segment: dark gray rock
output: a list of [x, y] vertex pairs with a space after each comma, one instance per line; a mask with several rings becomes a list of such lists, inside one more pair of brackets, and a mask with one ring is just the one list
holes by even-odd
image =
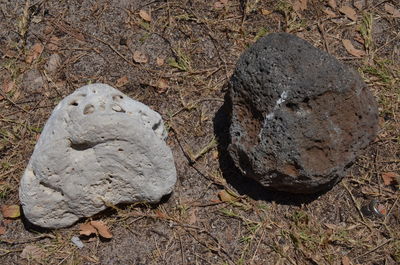
[[378, 116], [376, 101], [356, 71], [338, 61], [330, 55], [314, 47], [309, 43], [293, 35], [284, 33], [274, 33], [260, 39], [241, 56], [230, 83], [229, 98], [232, 104], [232, 118], [230, 130], [231, 142], [228, 149], [235, 164], [243, 174], [256, 180], [266, 187], [294, 193], [312, 193], [326, 189], [337, 183], [344, 175], [346, 170], [354, 160], [359, 150], [367, 146], [376, 135]]

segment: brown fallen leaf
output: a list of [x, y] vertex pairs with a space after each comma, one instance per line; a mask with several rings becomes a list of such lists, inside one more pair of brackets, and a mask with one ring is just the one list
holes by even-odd
[[40, 248], [33, 245], [27, 245], [23, 250], [20, 256], [22, 258], [29, 260], [33, 260], [40, 261], [44, 258], [45, 254], [43, 250]]
[[135, 51], [133, 55], [133, 60], [137, 63], [146, 63], [148, 62], [148, 58], [147, 55], [140, 51]]
[[163, 59], [165, 58], [158, 57], [157, 56], [156, 61], [157, 66], [161, 66], [164, 65], [165, 60]]
[[28, 53], [28, 54], [25, 60], [26, 63], [30, 64], [40, 56], [43, 51], [44, 47], [41, 43], [37, 43], [35, 44], [34, 44]]
[[261, 14], [264, 15], [268, 15], [272, 13], [272, 11], [267, 9], [262, 8], [261, 10]]
[[225, 190], [223, 190], [219, 192], [218, 195], [221, 201], [226, 202], [231, 202], [236, 200], [236, 198], [230, 194]]
[[323, 10], [324, 13], [328, 15], [329, 18], [335, 18], [337, 16], [336, 13], [326, 8], [326, 9]]
[[107, 239], [111, 239], [113, 236], [104, 222], [100, 221], [91, 221], [90, 223], [98, 232], [100, 236]]
[[93, 234], [96, 234], [97, 232], [96, 228], [94, 227], [89, 223], [83, 223], [85, 224], [80, 224], [79, 229], [80, 229], [79, 233], [81, 234], [79, 235], [89, 236]]
[[296, 0], [293, 4], [293, 9], [298, 12], [301, 11], [303, 11], [307, 9], [307, 0]]
[[400, 11], [393, 6], [393, 5], [386, 3], [385, 3], [384, 7], [386, 12], [387, 12], [393, 16], [395, 18], [400, 18]]
[[0, 226], [0, 235], [4, 235], [6, 232], [6, 228], [2, 226]]
[[20, 206], [18, 205], [4, 205], [1, 207], [1, 211], [4, 218], [8, 218], [13, 219], [20, 217]]
[[366, 54], [365, 53], [363, 50], [359, 50], [355, 48], [350, 40], [346, 39], [345, 38], [342, 42], [344, 46], [347, 51], [347, 52], [356, 57], [360, 57]]
[[14, 81], [8, 81], [4, 80], [2, 87], [2, 89], [4, 93], [8, 93], [12, 91], [14, 87], [15, 83]]
[[399, 181], [400, 177], [400, 175], [394, 172], [386, 172], [382, 174], [381, 177], [383, 181], [385, 186], [393, 185], [396, 184], [400, 184], [398, 181]]
[[4, 52], [3, 52], [5, 57], [8, 58], [13, 58], [17, 57], [17, 52], [13, 50], [9, 49], [8, 49]]
[[353, 21], [356, 21], [357, 20], [357, 16], [356, 11], [352, 8], [348, 6], [342, 6], [339, 10], [340, 12], [344, 14], [350, 19]]
[[332, 230], [336, 230], [338, 227], [337, 225], [328, 223], [324, 223], [324, 224], [327, 228]]
[[148, 22], [151, 22], [152, 19], [150, 14], [146, 11], [144, 10], [140, 10], [139, 12], [139, 16], [144, 20]]
[[116, 81], [116, 87], [120, 88], [121, 87], [127, 84], [129, 80], [127, 76], [124, 76], [120, 78]]
[[156, 86], [157, 86], [158, 90], [156, 91], [161, 94], [162, 93], [166, 92], [168, 90], [169, 84], [168, 86], [168, 81], [164, 79], [159, 79]]
[[214, 8], [216, 9], [220, 9], [224, 7], [224, 4], [220, 1], [218, 1], [214, 3]]
[[48, 49], [51, 51], [55, 51], [59, 49], [61, 43], [61, 39], [57, 37], [53, 36], [52, 36], [46, 46], [47, 46], [47, 50]]
[[364, 5], [363, 2], [363, 0], [358, 0], [357, 2], [356, 0], [353, 4], [357, 9], [361, 11]]
[[351, 265], [352, 264], [348, 256], [343, 256], [342, 259], [341, 263], [343, 264], [341, 265]]
[[197, 221], [197, 214], [196, 216], [197, 210], [195, 209], [191, 209], [189, 212], [189, 214], [188, 223], [192, 225], [196, 223]]
[[337, 5], [336, 0], [328, 0], [328, 4], [332, 9], [336, 9], [337, 7]]

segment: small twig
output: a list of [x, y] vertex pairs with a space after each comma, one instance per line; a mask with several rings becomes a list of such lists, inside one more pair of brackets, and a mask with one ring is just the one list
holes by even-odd
[[327, 53], [331, 54], [331, 53], [328, 43], [326, 36], [325, 31], [323, 27], [323, 24], [319, 23], [317, 25], [320, 32], [324, 41], [325, 48], [327, 52]]
[[179, 239], [181, 254], [182, 265], [183, 263], [184, 265], [184, 254], [182, 240], [180, 235], [178, 235]]
[[342, 186], [346, 189], [350, 196], [352, 200], [354, 205], [358, 212], [362, 220], [365, 222], [365, 219], [361, 211], [361, 210], [357, 204], [357, 202], [355, 198], [348, 187], [347, 186], [344, 182], [342, 182]]
[[249, 264], [253, 264], [253, 262], [256, 256], [256, 254], [259, 248], [261, 242], [264, 238], [266, 230], [263, 230], [262, 234], [261, 235], [259, 240], [258, 241], [256, 248], [252, 257]]
[[188, 104], [171, 115], [171, 117], [173, 117], [177, 115], [183, 111], [187, 110], [189, 111], [199, 104], [200, 103], [208, 101], [215, 101], [224, 102], [224, 100], [223, 99], [215, 98], [204, 98], [206, 99], [202, 99], [190, 104], [190, 103]]
[[397, 197], [391, 208], [389, 210], [385, 216], [383, 223], [385, 224], [387, 221], [387, 219], [390, 214], [397, 203], [399, 199], [398, 195]]
[[28, 114], [30, 114], [30, 112], [24, 109], [18, 105], [11, 99], [1, 90], [0, 91], [0, 95], [8, 101], [14, 106], [20, 110]]
[[391, 238], [370, 250], [365, 253], [362, 254], [356, 257], [355, 259], [358, 259], [367, 255], [375, 251], [385, 245], [394, 240], [392, 239], [394, 238]]
[[56, 238], [54, 235], [48, 234], [42, 234], [42, 235], [32, 238], [22, 241], [10, 241], [12, 240], [4, 239], [0, 238], [0, 244], [2, 243], [6, 244], [13, 245], [23, 244], [30, 243], [42, 240], [42, 239], [49, 238], [53, 239]]
[[11, 250], [0, 248], [0, 251], [6, 252], [1, 254], [0, 253], [0, 257], [2, 257], [14, 252], [21, 252], [24, 250], [22, 249]]
[[218, 143], [215, 137], [213, 137], [213, 139], [204, 147], [196, 154], [192, 156], [192, 160], [195, 161], [196, 161], [205, 154], [207, 153], [215, 147], [216, 147]]

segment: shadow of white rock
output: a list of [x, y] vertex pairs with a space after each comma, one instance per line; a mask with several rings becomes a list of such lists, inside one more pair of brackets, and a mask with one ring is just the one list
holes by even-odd
[[141, 202], [157, 203], [163, 196], [172, 192], [176, 179], [176, 171], [171, 150], [165, 143], [166, 134], [161, 116], [145, 105], [128, 97], [119, 91], [105, 84], [92, 84], [80, 88], [60, 102], [47, 122], [36, 145], [32, 156], [22, 178], [20, 186], [20, 198], [26, 218], [35, 225], [47, 228], [59, 228], [69, 226], [81, 218], [91, 216], [105, 209], [110, 204]]

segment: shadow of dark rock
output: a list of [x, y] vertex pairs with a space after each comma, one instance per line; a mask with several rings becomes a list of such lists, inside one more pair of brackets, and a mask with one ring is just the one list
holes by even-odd
[[228, 91], [225, 95], [225, 102], [217, 112], [214, 118], [214, 132], [218, 140], [219, 162], [221, 170], [226, 181], [242, 195], [246, 195], [255, 200], [262, 200], [270, 202], [274, 201], [279, 204], [290, 205], [298, 205], [310, 203], [328, 191], [328, 190], [312, 194], [295, 194], [269, 189], [264, 187], [256, 181], [241, 174], [240, 170], [236, 167], [227, 149], [229, 145], [230, 141], [229, 129], [231, 121], [231, 117], [232, 103], [229, 98]]

